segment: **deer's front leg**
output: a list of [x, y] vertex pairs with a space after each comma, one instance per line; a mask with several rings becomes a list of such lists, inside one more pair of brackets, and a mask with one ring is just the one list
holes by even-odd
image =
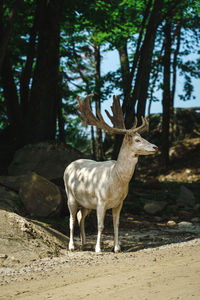
[[117, 207], [112, 209], [113, 220], [114, 234], [114, 252], [117, 253], [121, 250], [119, 243], [119, 237], [118, 239], [119, 232], [118, 234], [119, 223], [119, 219], [120, 213], [122, 206], [123, 203], [122, 203]]
[[101, 253], [101, 240], [102, 232], [104, 228], [104, 224], [105, 210], [104, 206], [99, 205], [97, 208], [97, 218], [98, 228], [97, 243], [96, 242], [95, 252], [99, 253], [100, 251]]
[[77, 204], [74, 200], [69, 194], [68, 196], [68, 205], [70, 213], [70, 220], [69, 224], [70, 230], [70, 237], [69, 246], [69, 250], [72, 251], [75, 249], [74, 244], [74, 230], [75, 220], [77, 209]]

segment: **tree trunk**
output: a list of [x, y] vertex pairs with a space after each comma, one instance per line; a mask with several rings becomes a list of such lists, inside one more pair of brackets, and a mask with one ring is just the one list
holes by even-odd
[[59, 75], [58, 71], [59, 67], [59, 46], [60, 22], [63, 0], [58, 1], [54, 0], [49, 1], [43, 0], [38, 1], [40, 14], [39, 19], [39, 34], [36, 66], [34, 71], [33, 80], [30, 98], [29, 111], [27, 121], [26, 142], [39, 142], [45, 140], [50, 140], [55, 138], [56, 128], [57, 106], [59, 94], [58, 92], [59, 84]]
[[141, 51], [140, 59], [136, 79], [134, 90], [133, 101], [134, 105], [138, 99], [137, 114], [138, 118], [145, 115], [146, 102], [148, 94], [149, 81], [151, 69], [151, 65], [156, 34], [157, 28], [160, 23], [162, 19], [161, 11], [163, 6], [163, 0], [156, 0], [150, 17], [144, 40]]
[[[152, 3], [152, 0], [149, 0], [146, 6], [146, 7], [141, 25], [139, 35], [137, 42], [137, 45], [136, 50], [134, 54], [134, 57], [133, 62], [131, 68], [129, 72], [129, 77], [126, 83], [127, 87], [126, 88], [126, 93], [123, 94], [125, 95], [122, 108], [124, 113], [126, 110], [126, 105], [128, 105], [127, 111], [130, 107], [130, 95], [132, 88], [132, 83], [135, 73], [135, 72], [138, 62], [140, 55], [142, 39], [143, 38], [145, 26], [147, 22], [149, 16]], [[125, 120], [125, 124], [126, 122], [129, 129], [131, 122], [131, 121], [127, 120]], [[121, 68], [122, 70], [122, 65]]]
[[129, 80], [130, 74], [129, 67], [129, 63], [127, 47], [127, 41], [124, 41], [122, 46], [118, 47], [119, 56], [120, 60], [121, 71], [122, 81], [122, 86], [124, 98], [126, 98], [128, 97], [129, 87], [127, 84]]
[[[65, 143], [66, 141], [66, 133], [64, 127], [64, 119], [63, 115], [62, 110], [63, 105], [62, 100], [61, 88], [58, 88], [57, 91], [58, 92], [57, 99], [57, 111], [58, 127], [58, 137], [61, 142]], [[63, 75], [59, 74], [59, 87], [62, 81], [62, 76]]]
[[146, 32], [145, 38], [142, 46], [140, 58], [137, 75], [134, 90], [133, 101], [134, 105], [138, 99], [137, 114], [138, 118], [145, 115], [146, 102], [148, 97], [148, 91], [149, 81], [151, 69], [151, 65], [156, 34], [157, 29], [164, 17], [170, 16], [172, 12], [177, 10], [179, 4], [181, 4], [182, 0], [172, 1], [169, 6], [166, 12], [162, 12], [163, 7], [165, 2], [161, 0], [155, 0], [154, 4], [153, 9], [150, 16], [148, 26]]
[[92, 159], [96, 160], [96, 148], [95, 141], [94, 128], [93, 126], [89, 126], [91, 127], [91, 140], [90, 147], [91, 155]]
[[177, 68], [177, 60], [180, 48], [181, 38], [182, 16], [181, 15], [181, 19], [178, 22], [174, 35], [174, 40], [177, 35], [177, 42], [176, 47], [173, 58], [172, 67], [173, 71], [172, 86], [171, 96], [170, 107], [170, 126], [170, 141], [172, 142], [174, 138], [173, 136], [174, 128], [174, 99], [176, 87]]
[[31, 30], [30, 33], [29, 43], [28, 48], [26, 62], [23, 70], [22, 71], [20, 81], [20, 100], [22, 115], [26, 114], [28, 110], [29, 98], [30, 89], [29, 87], [32, 74], [33, 64], [36, 52], [36, 39], [38, 31], [39, 13], [39, 6], [37, 5], [33, 22], [34, 22]]
[[149, 79], [151, 70], [151, 64], [154, 46], [157, 28], [161, 21], [162, 17], [161, 11], [163, 6], [163, 1], [159, 0], [156, 0], [154, 4], [153, 9], [150, 16], [146, 31], [145, 37], [141, 48], [136, 78], [134, 88], [133, 94], [129, 102], [126, 106], [125, 115], [125, 123], [128, 129], [132, 126], [134, 119], [133, 117], [134, 113], [134, 108], [138, 100], [137, 113], [140, 122], [140, 117], [145, 114], [146, 101], [147, 97], [149, 83]]
[[[101, 96], [101, 72], [100, 68], [101, 60], [100, 51], [100, 47], [96, 45], [94, 45], [95, 67], [95, 103], [96, 113], [101, 111], [101, 102], [100, 104]], [[101, 161], [99, 160], [103, 160], [103, 152], [102, 135], [102, 131], [100, 128], [96, 128], [96, 160]]]
[[[130, 92], [131, 89], [129, 85], [130, 77], [129, 63], [127, 47], [127, 41], [124, 41], [124, 44], [120, 47], [118, 47], [118, 49], [120, 61], [121, 70], [122, 82], [123, 95], [124, 95], [123, 107], [124, 107], [129, 104]], [[116, 160], [118, 156], [119, 150], [120, 150], [123, 139], [123, 136], [121, 135], [115, 135], [115, 140], [112, 155], [112, 159]]]
[[171, 47], [171, 26], [170, 22], [167, 22], [164, 29], [165, 38], [164, 43], [164, 49], [165, 49], [163, 62], [164, 64], [164, 69], [163, 90], [163, 104], [162, 125], [162, 165], [166, 167], [169, 163], [169, 132], [170, 110], [170, 103], [171, 99], [170, 86], [170, 69]]
[[[8, 58], [11, 56], [7, 53], [4, 58], [3, 64], [2, 67], [2, 77], [1, 75], [2, 82], [3, 92], [5, 100], [7, 111], [8, 120], [9, 122], [15, 130], [20, 127], [19, 124], [21, 122], [21, 118], [19, 106], [18, 97], [16, 86], [14, 80], [12, 68], [10, 63], [10, 59]], [[16, 130], [15, 133], [16, 135]]]
[[157, 56], [156, 60], [156, 64], [154, 65], [153, 78], [151, 87], [150, 92], [149, 103], [148, 107], [148, 111], [147, 115], [149, 116], [150, 119], [151, 104], [152, 106], [153, 98], [154, 90], [156, 86], [156, 84], [158, 77], [160, 69], [161, 63], [162, 65], [162, 60], [164, 48], [164, 43], [160, 51], [159, 56]]

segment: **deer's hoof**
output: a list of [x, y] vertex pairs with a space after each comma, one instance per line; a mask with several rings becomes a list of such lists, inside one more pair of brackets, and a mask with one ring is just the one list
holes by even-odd
[[69, 251], [73, 252], [75, 249], [74, 245], [69, 244], [69, 248], [68, 246]]
[[102, 251], [100, 250], [102, 249], [96, 246], [95, 249], [96, 254], [97, 253], [101, 253]]
[[114, 252], [117, 254], [121, 252], [121, 250], [120, 246], [115, 246], [114, 248]]

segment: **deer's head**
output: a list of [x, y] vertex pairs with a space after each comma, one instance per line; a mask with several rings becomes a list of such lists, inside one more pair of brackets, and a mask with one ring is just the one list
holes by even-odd
[[155, 145], [149, 142], [145, 139], [141, 137], [141, 135], [137, 132], [135, 133], [126, 133], [125, 137], [124, 142], [129, 149], [130, 153], [132, 152], [137, 155], [149, 155], [154, 154], [158, 151], [158, 147]]

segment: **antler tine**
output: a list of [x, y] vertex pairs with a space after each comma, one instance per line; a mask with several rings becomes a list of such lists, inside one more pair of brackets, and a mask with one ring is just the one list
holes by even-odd
[[98, 122], [98, 120], [94, 115], [91, 110], [90, 101], [90, 97], [91, 99], [94, 95], [93, 94], [89, 94], [82, 102], [79, 97], [78, 95], [77, 97], [77, 101], [79, 105], [79, 106], [75, 108], [78, 109], [80, 112], [81, 113], [77, 112], [77, 114], [79, 117], [83, 125], [96, 125]]
[[142, 120], [142, 125], [136, 128], [132, 129], [131, 130], [136, 133], [137, 132], [140, 134], [148, 130], [148, 128], [149, 124], [147, 120], [142, 116], [141, 118]]
[[131, 129], [131, 130], [136, 128], [137, 126], [137, 120], [138, 122], [136, 115], [134, 121], [132, 128]]
[[[120, 127], [113, 126], [115, 127], [110, 127], [104, 120], [100, 112], [98, 110], [97, 114], [98, 118], [94, 115], [91, 109], [90, 102], [90, 98], [91, 98], [95, 95], [91, 94], [81, 101], [77, 96], [78, 107], [75, 107], [81, 112], [77, 112], [77, 114], [79, 117], [83, 125], [93, 125], [101, 129], [106, 130], [112, 133], [119, 134], [126, 134], [127, 130], [126, 131], [125, 126], [120, 128]], [[119, 113], [119, 109], [117, 107], [113, 108], [113, 113], [115, 109], [117, 112], [117, 116], [121, 117]], [[112, 121], [113, 125], [119, 124], [117, 122], [117, 121]], [[115, 116], [109, 116], [114, 120], [115, 118]], [[119, 97], [117, 101], [119, 102]]]
[[122, 129], [126, 129], [125, 126], [123, 116], [122, 107], [121, 109], [119, 98], [120, 100], [120, 96], [113, 96], [113, 102], [111, 108], [113, 115], [112, 117], [109, 112], [106, 109], [105, 111], [108, 117], [111, 121], [113, 125], [113, 127]]

